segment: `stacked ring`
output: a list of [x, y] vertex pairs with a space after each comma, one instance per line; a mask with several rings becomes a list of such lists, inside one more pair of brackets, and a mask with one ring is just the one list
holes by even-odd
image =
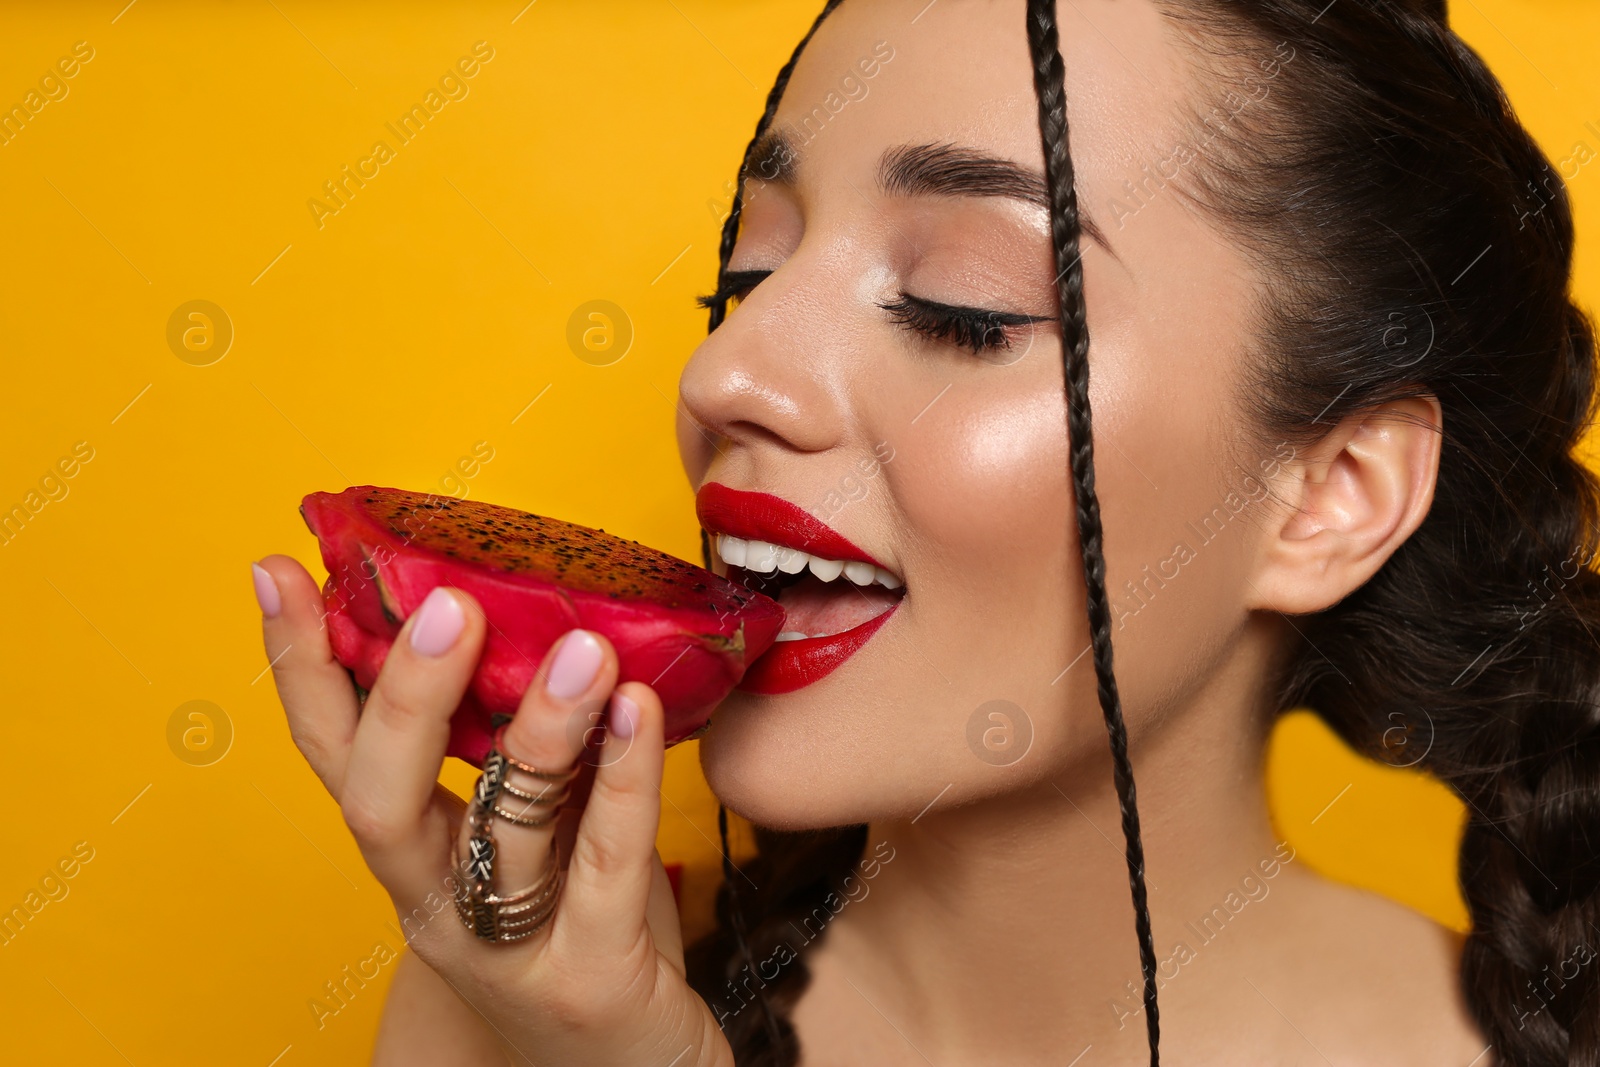
[[456, 895], [457, 912], [465, 927], [484, 940], [503, 942], [520, 940], [534, 934], [546, 924], [553, 915], [564, 878], [552, 849], [544, 872], [534, 884], [515, 893], [504, 896], [480, 891], [478, 885], [470, 885]]
[[[564, 772], [547, 772], [504, 753], [500, 743], [502, 730], [496, 734], [494, 749], [501, 754], [509, 767], [528, 775], [543, 783], [537, 794], [521, 788], [507, 779], [502, 784], [501, 791], [525, 802], [519, 811], [510, 811], [497, 800], [492, 809], [494, 814], [518, 825], [529, 827], [541, 827], [553, 821], [559, 813], [559, 808], [570, 796], [570, 783], [580, 770], [576, 765]], [[533, 815], [527, 814], [534, 808], [548, 809], [545, 813]]]
[[[564, 879], [554, 847], [550, 848], [543, 872], [531, 886], [503, 896], [494, 891], [494, 868], [496, 849], [491, 827], [496, 816], [523, 826], [543, 826], [554, 819], [560, 804], [567, 798], [577, 767], [562, 773], [545, 772], [507, 755], [501, 750], [499, 732], [486, 758], [466, 815], [469, 836], [466, 855], [457, 854], [457, 865], [462, 877], [455, 896], [456, 909], [463, 925], [485, 941], [513, 941], [528, 937], [543, 927], [552, 918]], [[549, 813], [535, 818], [502, 809], [500, 797], [504, 791], [527, 801], [524, 811], [532, 807], [549, 808]], [[536, 795], [510, 784], [507, 779], [513, 768], [547, 783]]]

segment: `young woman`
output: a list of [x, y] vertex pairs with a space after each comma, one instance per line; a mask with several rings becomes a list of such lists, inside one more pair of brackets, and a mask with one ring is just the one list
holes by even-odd
[[[661, 705], [644, 684], [617, 685], [614, 650], [581, 630], [562, 638], [500, 742], [524, 793], [578, 761], [572, 709], [609, 699], [606, 735], [586, 805], [536, 827], [492, 817], [497, 887], [536, 889], [513, 942], [476, 937], [446, 906], [473, 828], [434, 779], [485, 625], [469, 598], [438, 590], [412, 618], [362, 709], [320, 632], [317, 584], [294, 560], [274, 555], [257, 570], [268, 648], [296, 742], [327, 785], [412, 935], [377, 1042], [379, 1063], [948, 1065], [1156, 1063], [1158, 1045], [1183, 1064], [1542, 1065], [1600, 1063], [1600, 749], [1596, 482], [1570, 454], [1590, 415], [1595, 337], [1567, 295], [1573, 236], [1565, 190], [1479, 59], [1446, 26], [1437, 0], [833, 0], [780, 76], [745, 158], [707, 337], [683, 372], [679, 442], [716, 569], [779, 596], [791, 629], [717, 713], [699, 751], [710, 786], [729, 808], [762, 827], [758, 860], [726, 874], [717, 933], [686, 954], [655, 841], [662, 756]], [[1262, 744], [1279, 710], [1307, 703], [1355, 746], [1428, 768], [1467, 802], [1459, 875], [1474, 927], [1464, 940], [1388, 900], [1318, 878], [1273, 835], [1262, 793]]]

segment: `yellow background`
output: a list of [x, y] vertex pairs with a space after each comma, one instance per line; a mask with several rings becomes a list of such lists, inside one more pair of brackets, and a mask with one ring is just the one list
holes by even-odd
[[[245, 565], [272, 550], [316, 558], [295, 506], [304, 492], [362, 482], [440, 489], [455, 462], [486, 441], [495, 455], [469, 483], [472, 496], [591, 523], [696, 560], [698, 531], [670, 432], [677, 373], [705, 329], [691, 296], [710, 286], [728, 185], [775, 72], [816, 11], [817, 2], [671, 0], [364, 7], [285, 0], [218, 5], [113, 1], [4, 8], [0, 36], [0, 105], [18, 103], [78, 40], [95, 54], [0, 155], [6, 245], [0, 273], [5, 369], [0, 509], [19, 503], [80, 440], [95, 454], [0, 554], [6, 707], [0, 907], [9, 912], [81, 841], [94, 855], [0, 954], [5, 1062], [349, 1064], [366, 1056], [392, 965], [320, 1028], [307, 1002], [384, 942], [398, 948], [387, 898], [367, 873], [332, 803], [291, 745], [264, 664]], [[1460, 807], [1436, 784], [1350, 759], [1309, 715], [1287, 717], [1273, 741], [1270, 788], [1280, 826], [1310, 864], [1463, 926], [1452, 873]], [[1589, 0], [1457, 0], [1454, 23], [1488, 57], [1543, 146], [1558, 161], [1580, 140], [1600, 152], [1599, 14]], [[455, 100], [320, 229], [305, 204], [376, 140], [480, 39], [495, 51]], [[714, 883], [715, 810], [688, 744], [672, 751], [661, 850], [690, 864], [688, 898], [697, 909]], [[625, 359], [603, 368], [576, 360], [564, 337], [573, 308], [599, 298], [622, 306], [636, 334]], [[165, 340], [172, 311], [195, 298], [221, 306], [236, 332], [227, 356], [205, 368], [179, 361]], [[168, 745], [168, 720], [189, 700], [216, 704], [234, 735], [224, 757], [208, 766], [185, 764]], [[1579, 289], [1588, 307], [1600, 303], [1600, 165], [1590, 163], [1572, 182], [1581, 227]]]

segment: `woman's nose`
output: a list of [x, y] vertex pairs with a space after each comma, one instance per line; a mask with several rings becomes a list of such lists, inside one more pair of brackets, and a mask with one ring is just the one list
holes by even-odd
[[680, 444], [702, 452], [710, 441], [718, 452], [774, 446], [795, 452], [820, 452], [835, 446], [844, 435], [855, 382], [839, 285], [824, 285], [814, 272], [807, 279], [803, 265], [792, 259], [760, 283], [697, 348], [680, 379], [681, 411]]

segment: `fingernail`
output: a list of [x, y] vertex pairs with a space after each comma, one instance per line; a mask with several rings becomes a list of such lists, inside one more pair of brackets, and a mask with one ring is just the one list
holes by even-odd
[[256, 597], [264, 618], [276, 618], [281, 610], [281, 598], [275, 582], [270, 573], [256, 563], [252, 562], [253, 584]]
[[619, 692], [614, 692], [612, 698], [608, 726], [609, 733], [617, 738], [625, 740], [633, 737], [637, 730], [639, 722], [640, 709], [634, 701]]
[[584, 630], [572, 630], [560, 643], [548, 669], [547, 693], [564, 700], [574, 698], [585, 692], [593, 682], [599, 672], [602, 660], [601, 648], [594, 635]]
[[435, 587], [416, 612], [410, 635], [410, 642], [413, 649], [427, 656], [440, 656], [452, 646], [464, 628], [465, 617], [459, 602], [442, 587]]

